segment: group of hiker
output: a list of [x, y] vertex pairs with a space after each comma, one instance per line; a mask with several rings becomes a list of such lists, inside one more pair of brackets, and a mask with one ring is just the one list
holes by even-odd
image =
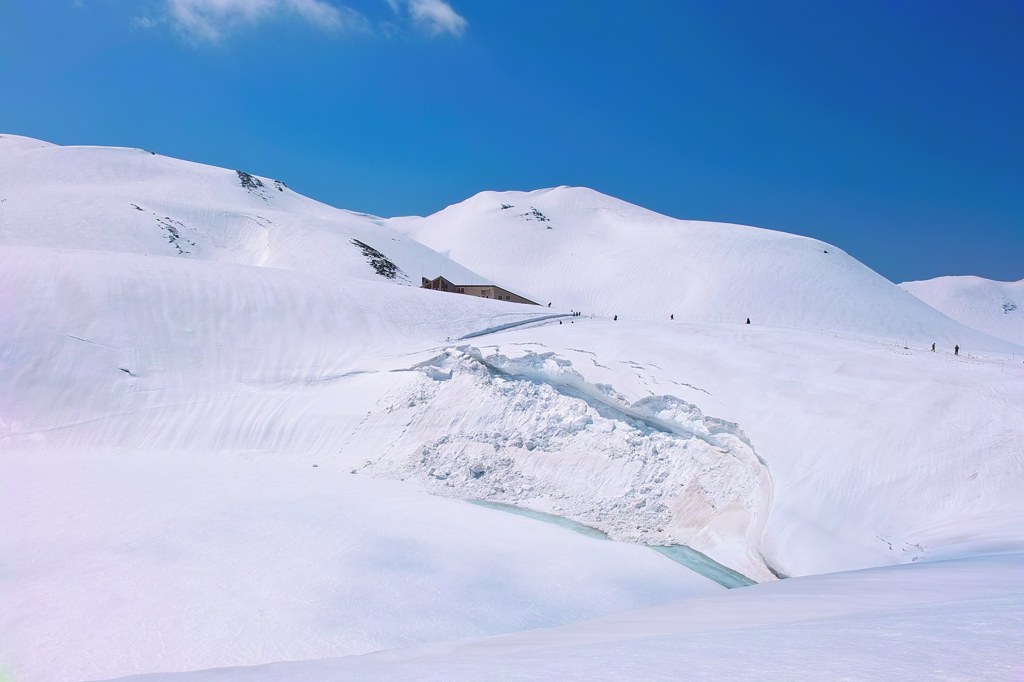
[[[959, 351], [960, 347], [957, 343], [954, 347], [954, 355], [959, 357]], [[931, 352], [936, 352], [936, 343], [933, 342], [931, 346]], [[750, 325], [752, 320], [748, 317], [745, 321], [745, 324]], [[613, 316], [613, 321], [617, 321], [618, 318], [617, 314]], [[673, 312], [670, 316], [670, 320], [675, 320]], [[574, 313], [574, 315], [578, 315], [578, 313]]]
[[[571, 316], [575, 318], [575, 317], [579, 317], [583, 314], [579, 311], [571, 311]], [[563, 320], [559, 320], [559, 324], [561, 325]], [[570, 320], [571, 325], [573, 322], [574, 324], [574, 320]]]
[[[954, 347], [954, 355], [958, 357], [960, 348], [957, 343]], [[578, 311], [571, 311], [572, 317], [579, 317], [582, 313]], [[931, 343], [931, 352], [936, 352], [936, 343]], [[745, 320], [745, 324], [750, 325], [752, 320], [748, 317]], [[615, 313], [613, 316], [613, 321], [617, 321], [619, 316]], [[675, 320], [674, 313], [670, 314], [670, 320]], [[562, 324], [560, 320], [558, 324]], [[547, 305], [550, 307], [550, 303]]]

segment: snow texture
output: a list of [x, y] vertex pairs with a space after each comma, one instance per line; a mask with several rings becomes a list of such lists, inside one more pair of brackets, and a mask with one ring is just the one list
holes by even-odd
[[1024, 557], [1015, 554], [803, 578], [676, 602], [556, 629], [519, 633], [502, 637], [444, 643], [357, 657], [283, 663], [247, 669], [225, 669], [181, 675], [155, 675], [132, 678], [133, 682], [287, 682], [302, 680], [399, 680], [448, 681], [492, 679], [655, 680], [823, 680], [941, 679], [946, 680], [1018, 680], [1024, 669], [1019, 653], [1024, 645]]
[[[266, 178], [180, 161], [136, 149], [58, 146], [10, 134], [0, 137], [0, 557], [0, 674], [20, 680], [79, 680], [354, 655], [411, 646], [437, 647], [430, 665], [410, 653], [224, 673], [289, 678], [459, 678], [502, 677], [664, 677], [669, 669], [740, 679], [757, 659], [784, 678], [837, 677], [843, 660], [864, 677], [913, 674], [880, 644], [878, 632], [898, 631], [905, 661], [929, 661], [921, 676], [967, 677], [976, 669], [1006, 679], [1021, 632], [1018, 552], [1024, 551], [1024, 348], [955, 323], [828, 244], [773, 231], [672, 220], [588, 190], [565, 188], [528, 193], [485, 193], [428, 218], [383, 219], [324, 206]], [[764, 584], [722, 596], [722, 588], [638, 544], [684, 542]], [[500, 285], [557, 305], [540, 308], [418, 289], [418, 275]], [[448, 497], [506, 502], [575, 519], [622, 541], [606, 541]], [[577, 628], [466, 646], [435, 644], [605, 618]], [[895, 564], [913, 565], [808, 581], [774, 579]], [[842, 642], [864, 645], [865, 656], [843, 659]], [[569, 307], [598, 315], [569, 318]], [[747, 659], [728, 647], [741, 639]], [[805, 644], [811, 655], [785, 658]]]
[[[519, 503], [550, 511], [601, 529], [613, 538], [649, 545], [686, 544], [755, 579], [773, 578], [758, 551], [761, 531], [771, 503], [771, 477], [736, 424], [705, 417], [697, 406], [671, 395], [650, 396], [631, 403], [607, 385], [590, 384], [568, 362], [552, 353], [528, 353], [515, 359], [496, 353], [484, 357], [476, 347], [454, 348], [417, 366], [425, 378], [388, 399], [382, 411], [367, 421], [397, 420], [407, 425], [366, 469], [396, 477], [416, 477], [431, 491], [443, 495]], [[458, 405], [468, 403], [473, 408], [458, 410]]]

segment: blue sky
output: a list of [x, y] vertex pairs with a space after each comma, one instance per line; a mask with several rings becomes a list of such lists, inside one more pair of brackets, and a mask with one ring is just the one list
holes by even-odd
[[138, 146], [173, 156], [284, 179], [293, 189], [334, 205], [381, 215], [429, 214], [484, 189], [530, 189], [563, 184], [588, 186], [675, 217], [739, 222], [809, 235], [834, 243], [894, 281], [963, 273], [1013, 281], [1024, 277], [1024, 8], [1019, 0], [836, 2], [529, 0], [0, 0], [0, 130], [67, 144]]

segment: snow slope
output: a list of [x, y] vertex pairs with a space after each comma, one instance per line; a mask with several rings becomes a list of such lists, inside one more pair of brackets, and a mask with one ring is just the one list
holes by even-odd
[[0, 667], [18, 682], [93, 679], [153, 671], [175, 671], [365, 653], [386, 648], [559, 625], [690, 595], [719, 593], [723, 589], [642, 547], [593, 539], [550, 525], [452, 500], [425, 495], [410, 485], [353, 475], [324, 457], [259, 452], [145, 451], [132, 448], [33, 451], [4, 449], [5, 496], [0, 503], [0, 552], [3, 556]]
[[282, 663], [254, 668], [231, 668], [176, 675], [148, 675], [130, 679], [134, 682], [248, 682], [308, 680], [479, 680], [483, 679], [664, 680], [814, 680], [829, 679], [862, 680], [902, 679], [913, 680], [1017, 680], [1024, 672], [1022, 659], [1024, 606], [1024, 560], [1017, 554], [809, 577], [737, 590], [718, 596], [699, 597], [570, 626], [485, 639], [460, 641], [346, 658]]
[[[720, 588], [646, 548], [594, 539], [443, 497], [500, 500], [575, 518], [630, 543], [685, 543], [760, 581], [774, 581], [773, 570], [794, 575], [1021, 549], [1024, 395], [1021, 366], [992, 351], [1018, 348], [965, 330], [854, 263], [846, 270], [851, 294], [781, 303], [777, 325], [656, 320], [549, 319], [553, 311], [409, 287], [422, 272], [471, 279], [479, 276], [396, 230], [423, 220], [389, 221], [327, 207], [263, 179], [128, 149], [58, 147], [16, 136], [0, 136], [0, 550], [0, 594], [0, 671], [20, 680], [79, 679], [335, 656], [568, 623], [688, 596], [720, 593]], [[876, 338], [905, 299], [913, 304], [907, 318], [958, 334], [964, 355], [925, 352], [926, 341], [893, 344]], [[808, 240], [743, 228], [724, 228], [714, 249], [803, 253]], [[722, 259], [721, 292], [752, 291], [769, 283]], [[594, 238], [593, 253], [614, 252], [625, 240], [609, 222]], [[520, 263], [524, 295], [548, 276], [541, 261]], [[843, 331], [794, 330], [804, 304], [808, 322], [833, 319]], [[531, 253], [530, 234], [508, 257]]]
[[[399, 437], [374, 448], [380, 459], [368, 468], [419, 479], [440, 494], [481, 496], [552, 511], [601, 528], [618, 538], [660, 544], [683, 542], [758, 580], [771, 579], [769, 567], [793, 576], [980, 552], [1024, 550], [1024, 366], [1001, 357], [954, 357], [952, 353], [808, 332], [740, 325], [592, 320], [582, 319], [569, 324], [514, 330], [478, 339], [426, 364], [418, 386], [395, 390], [387, 400], [388, 418], [406, 424]], [[484, 471], [479, 477], [464, 473], [473, 465]], [[473, 409], [458, 410], [469, 395]]]
[[557, 306], [620, 319], [668, 319], [671, 313], [681, 320], [728, 322], [750, 319], [756, 324], [816, 330], [837, 330], [902, 340], [930, 341], [988, 350], [1007, 350], [1007, 345], [969, 330], [931, 309], [836, 247], [807, 237], [744, 226], [673, 219], [583, 187], [560, 187], [529, 192], [484, 192], [425, 218], [395, 218], [388, 224], [513, 290]]
[[353, 238], [379, 251], [398, 268], [393, 281], [419, 286], [421, 274], [441, 272], [451, 278], [485, 281], [473, 273], [387, 227], [374, 217], [336, 209], [296, 194], [279, 181], [165, 157], [135, 148], [63, 147], [13, 135], [0, 135], [0, 245], [102, 251], [151, 256], [168, 256], [290, 270], [337, 280], [382, 280]]
[[901, 283], [902, 288], [946, 315], [968, 326], [993, 336], [1024, 345], [1024, 280], [1013, 282], [1000, 282], [974, 276], [948, 276], [929, 280]]

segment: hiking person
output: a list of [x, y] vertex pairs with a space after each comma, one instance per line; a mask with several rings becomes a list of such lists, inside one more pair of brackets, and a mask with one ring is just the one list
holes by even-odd
[[747, 325], [751, 324], [751, 321], [749, 317], [747, 318], [746, 319], [746, 323]]
[[674, 320], [674, 314], [670, 314], [670, 320]]
[[934, 341], [931, 346], [931, 352], [936, 352], [936, 344]]
[[958, 356], [959, 354], [959, 345], [955, 345], [954, 350], [954, 355]]
[[613, 321], [617, 321], [617, 314], [613, 316]]

